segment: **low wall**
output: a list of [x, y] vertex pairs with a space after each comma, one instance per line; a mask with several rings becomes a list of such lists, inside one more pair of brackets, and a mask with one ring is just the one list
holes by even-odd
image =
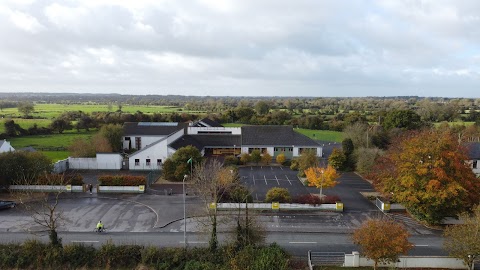
[[76, 158], [68, 157], [68, 168], [71, 169], [97, 170], [120, 170], [122, 166], [122, 158], [120, 154], [114, 153], [103, 154], [98, 152], [96, 158]]
[[[468, 268], [464, 265], [463, 261], [456, 258], [441, 256], [400, 256], [398, 262], [385, 265], [382, 264], [378, 266], [405, 268], [431, 268], [464, 269]], [[368, 259], [360, 256], [359, 252], [354, 252], [351, 254], [345, 254], [345, 260], [344, 267], [369, 267], [374, 266], [374, 261]]]
[[[316, 211], [320, 210], [337, 211], [343, 211], [343, 203], [331, 204], [324, 204], [313, 206], [315, 205], [301, 204], [277, 203], [248, 203], [248, 208], [255, 210], [297, 210]], [[243, 203], [217, 203], [216, 206], [217, 210], [245, 209], [247, 204]], [[215, 205], [211, 204], [211, 208], [215, 208]]]
[[77, 186], [65, 185], [67, 186], [59, 185], [11, 185], [10, 184], [9, 189], [15, 191], [22, 191], [43, 192], [83, 192], [83, 186]]
[[136, 186], [103, 186], [99, 185], [101, 186], [97, 186], [97, 192], [100, 193], [144, 193], [145, 191], [145, 187], [144, 185]]
[[63, 159], [65, 160], [60, 160], [54, 163], [53, 166], [53, 173], [57, 173], [57, 174], [65, 172], [68, 168], [68, 159]]

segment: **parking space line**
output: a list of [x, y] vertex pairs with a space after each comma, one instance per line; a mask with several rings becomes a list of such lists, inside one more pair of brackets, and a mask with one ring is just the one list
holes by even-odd
[[265, 174], [264, 176], [265, 184], [268, 185], [267, 180]]
[[251, 170], [253, 170], [253, 166], [251, 166]]
[[280, 185], [279, 181], [276, 175], [275, 174], [275, 178], [276, 180], [278, 185]]
[[281, 170], [283, 170], [283, 168], [284, 167], [280, 166]]
[[273, 172], [273, 166], [270, 167]]
[[288, 177], [289, 176], [285, 175], [287, 179], [290, 184], [291, 186], [292, 184], [292, 183]]

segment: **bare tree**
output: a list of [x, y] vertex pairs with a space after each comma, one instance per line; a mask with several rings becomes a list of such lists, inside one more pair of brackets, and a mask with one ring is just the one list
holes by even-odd
[[208, 160], [210, 161], [205, 161], [195, 167], [192, 179], [196, 190], [205, 204], [210, 230], [210, 235], [209, 248], [213, 251], [217, 249], [218, 245], [217, 231], [218, 221], [218, 211], [216, 206], [218, 202], [220, 202], [229, 188], [233, 186], [235, 182], [238, 182], [237, 174], [235, 174], [233, 170], [223, 167], [222, 163], [216, 160]]
[[58, 207], [61, 194], [65, 192], [64, 188], [68, 183], [70, 179], [63, 174], [46, 174], [37, 179], [29, 179], [25, 178], [21, 181], [18, 181], [16, 184], [31, 186], [31, 185], [38, 184], [49, 186], [56, 186], [49, 191], [43, 191], [39, 192], [33, 189], [27, 188], [19, 190], [11, 191], [14, 197], [29, 214], [32, 218], [34, 223], [44, 228], [49, 233], [50, 244], [57, 246], [61, 245], [61, 238], [58, 237], [57, 231], [58, 227], [64, 224], [65, 220], [62, 210]]

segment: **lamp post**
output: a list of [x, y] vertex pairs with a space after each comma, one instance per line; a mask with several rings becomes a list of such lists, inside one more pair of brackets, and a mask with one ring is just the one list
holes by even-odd
[[183, 198], [184, 222], [184, 247], [186, 250], [187, 246], [186, 229], [186, 200], [185, 183], [186, 178], [187, 180], [188, 175], [184, 175], [183, 184]]

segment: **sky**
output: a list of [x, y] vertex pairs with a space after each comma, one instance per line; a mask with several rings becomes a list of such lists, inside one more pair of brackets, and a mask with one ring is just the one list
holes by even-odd
[[480, 1], [444, 0], [370, 0], [294, 0], [171, 0], [83, 0], [79, 1], [23, 0], [0, 0], [0, 92], [34, 92], [101, 93], [216, 96], [300, 96], [333, 97], [394, 96], [423, 96], [480, 98]]

